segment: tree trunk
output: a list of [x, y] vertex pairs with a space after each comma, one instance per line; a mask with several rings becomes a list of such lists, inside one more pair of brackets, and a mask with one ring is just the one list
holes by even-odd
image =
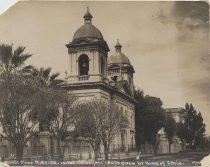
[[61, 140], [59, 139], [57, 139], [57, 145], [58, 157], [58, 161], [61, 162], [63, 157], [62, 157], [61, 144]]
[[67, 142], [65, 142], [63, 149], [61, 155], [62, 153], [61, 157], [62, 155], [62, 162], [64, 159], [65, 151], [67, 146]]
[[15, 146], [16, 148], [16, 158], [19, 163], [20, 163], [20, 162], [23, 158], [23, 154], [24, 146], [20, 145]]
[[181, 141], [182, 151], [184, 151], [184, 141]]
[[146, 148], [146, 143], [144, 143], [143, 146], [143, 152], [144, 154], [147, 153]]
[[108, 153], [109, 155], [109, 147], [107, 143], [105, 145], [104, 143], [104, 148], [105, 160], [108, 160], [109, 158]]
[[98, 148], [94, 148], [95, 161], [99, 160], [98, 159], [98, 155], [99, 151]]
[[90, 143], [93, 149], [94, 153], [94, 157], [95, 161], [97, 161], [99, 157], [100, 145], [100, 141], [96, 140], [98, 141], [90, 142]]
[[157, 152], [157, 145], [158, 145], [157, 141], [155, 141], [154, 148], [154, 153], [156, 156]]
[[169, 141], [169, 154], [171, 154], [171, 143], [169, 139], [168, 143]]
[[189, 148], [192, 152], [193, 149], [192, 144], [192, 140], [189, 145]]

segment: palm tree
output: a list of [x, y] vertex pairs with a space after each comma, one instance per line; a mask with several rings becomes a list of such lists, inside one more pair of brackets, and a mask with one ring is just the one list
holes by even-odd
[[[51, 68], [45, 68], [41, 67], [40, 69], [34, 68], [36, 67], [29, 65], [31, 66], [26, 66], [23, 70], [24, 73], [29, 77], [33, 77], [38, 83], [43, 94], [42, 98], [43, 98], [42, 103], [39, 109], [39, 112], [41, 112], [43, 119], [39, 121], [39, 131], [50, 131], [53, 129], [49, 127], [53, 121], [54, 120], [58, 120], [59, 118], [56, 119], [57, 115], [57, 109], [53, 103], [55, 101], [53, 100], [56, 96], [54, 95], [57, 94], [59, 92], [66, 91], [62, 89], [60, 85], [63, 81], [64, 80], [58, 79], [59, 73], [52, 73], [51, 75]], [[59, 155], [61, 158], [61, 151], [59, 146], [58, 149]], [[60, 140], [57, 140], [57, 144], [60, 145]], [[56, 136], [57, 138], [60, 136]], [[51, 155], [53, 154], [51, 151]]]
[[1, 98], [0, 111], [0, 121], [4, 131], [2, 135], [3, 138], [9, 141], [14, 145], [16, 152], [16, 157], [19, 162], [23, 156], [23, 151], [24, 147], [31, 136], [32, 132], [36, 129], [37, 123], [30, 120], [30, 116], [33, 111], [34, 102], [31, 97], [35, 94], [36, 90], [33, 86], [32, 80], [26, 80], [22, 76], [21, 69], [24, 68], [24, 64], [27, 59], [33, 55], [24, 52], [25, 47], [20, 46], [13, 50], [13, 45], [0, 44], [0, 90]]
[[1, 46], [0, 44], [0, 71], [3, 73], [10, 74], [15, 72], [20, 71], [21, 67], [23, 66], [25, 61], [30, 57], [33, 55], [27, 53], [23, 53], [25, 49], [26, 48], [21, 46], [17, 47], [13, 52], [13, 44], [11, 45], [2, 44]]
[[39, 128], [40, 131], [49, 130], [49, 126], [50, 122], [54, 117], [54, 109], [50, 106], [49, 102], [52, 97], [51, 96], [53, 92], [51, 91], [57, 91], [55, 90], [62, 91], [57, 89], [61, 89], [60, 84], [64, 81], [62, 80], [57, 78], [59, 75], [59, 73], [56, 73], [50, 74], [51, 72], [51, 68], [45, 68], [41, 67], [40, 69], [33, 67], [35, 66], [29, 65], [22, 69], [23, 73], [28, 77], [32, 77], [35, 78], [35, 79], [39, 85], [40, 89], [42, 90], [43, 96], [43, 104], [40, 108], [43, 115], [46, 119], [40, 121]]
[[38, 69], [35, 67], [31, 65], [30, 65], [25, 67], [21, 70], [28, 76], [30, 76], [36, 78], [41, 87], [52, 88], [59, 88], [61, 83], [63, 82], [63, 80], [56, 78], [61, 74], [57, 73], [50, 74], [51, 72], [51, 68], [46, 68], [40, 67], [42, 68]]

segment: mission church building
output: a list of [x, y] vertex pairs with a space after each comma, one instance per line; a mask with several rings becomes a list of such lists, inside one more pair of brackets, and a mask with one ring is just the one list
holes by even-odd
[[[129, 121], [129, 126], [116, 135], [110, 147], [111, 152], [118, 150], [127, 152], [130, 149], [135, 148], [135, 107], [133, 79], [134, 70], [129, 60], [121, 51], [122, 47], [118, 40], [115, 46], [115, 54], [108, 56], [109, 48], [101, 33], [92, 23], [92, 16], [88, 10], [84, 16], [84, 24], [75, 33], [71, 42], [66, 45], [68, 52], [69, 59], [68, 60], [69, 65], [66, 79], [66, 83], [62, 86], [78, 97], [78, 101], [89, 100], [93, 98], [103, 99], [115, 104], [126, 116]], [[54, 156], [57, 154], [56, 141], [50, 133], [46, 131], [41, 131], [29, 141], [24, 149], [24, 157], [34, 158], [41, 157], [39, 158]], [[67, 145], [65, 153], [66, 156], [76, 155], [80, 154], [81, 158], [88, 158], [92, 157], [92, 150], [89, 144], [83, 142], [83, 148], [81, 148], [81, 141], [73, 141]], [[11, 142], [3, 140], [0, 136], [0, 156], [6, 159], [16, 152]]]
[[108, 57], [108, 53], [110, 50], [106, 42], [103, 37], [102, 33], [92, 24], [92, 16], [88, 10], [84, 17], [84, 23], [75, 33], [71, 42], [66, 45], [68, 49], [69, 59], [69, 65], [66, 80], [67, 84], [64, 86], [69, 90], [81, 100], [90, 100], [91, 98], [95, 98], [106, 99], [111, 103], [115, 103], [122, 112], [126, 115], [129, 120], [129, 127], [123, 131], [118, 134], [111, 145], [111, 150], [122, 148], [125, 152], [129, 148], [135, 148], [135, 107], [133, 80], [134, 69], [129, 60], [121, 51], [122, 47], [118, 40], [115, 46], [115, 53]]
[[[125, 54], [122, 53], [122, 47], [118, 40], [115, 46], [115, 53], [112, 55], [107, 55], [110, 50], [108, 45], [104, 39], [102, 34], [92, 23], [92, 18], [93, 18], [88, 9], [84, 17], [84, 23], [74, 34], [72, 41], [67, 44], [66, 45], [68, 52], [68, 70], [66, 73], [65, 83], [61, 85], [78, 98], [79, 101], [87, 101], [95, 98], [104, 100], [116, 105], [121, 112], [128, 118], [129, 123], [128, 127], [117, 133], [110, 147], [110, 152], [114, 153], [114, 151], [121, 151], [128, 152], [136, 147], [135, 136], [135, 106], [136, 102], [134, 98], [134, 87], [133, 83], [135, 71], [128, 58]], [[24, 148], [24, 157], [32, 159], [47, 157], [52, 157], [57, 155], [57, 150], [56, 141], [51, 133], [46, 131], [39, 131], [36, 136], [35, 134]], [[66, 146], [65, 153], [65, 157], [76, 155], [84, 159], [93, 158], [91, 146], [86, 142], [77, 140], [75, 141], [70, 141]], [[0, 128], [0, 157], [6, 159], [10, 159], [12, 154], [16, 153], [14, 147], [10, 142], [5, 140], [1, 137], [1, 133], [3, 133], [2, 128]], [[159, 143], [157, 152], [160, 154], [168, 153], [168, 142], [163, 127], [158, 133], [158, 141]], [[166, 109], [167, 116], [168, 114], [175, 118], [176, 122], [183, 122], [184, 118], [184, 110], [181, 108], [175, 108], [171, 109]], [[175, 135], [171, 149], [171, 153], [176, 153], [185, 149], [183, 142]], [[148, 147], [144, 147], [144, 153], [154, 153], [154, 149], [148, 143]]]

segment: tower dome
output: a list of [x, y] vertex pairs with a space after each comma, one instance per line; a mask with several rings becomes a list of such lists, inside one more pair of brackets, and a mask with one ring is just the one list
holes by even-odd
[[86, 24], [82, 26], [75, 32], [75, 33], [73, 37], [73, 40], [84, 38], [92, 38], [100, 40], [103, 40], [103, 36], [101, 32], [94, 26], [91, 24]]
[[115, 53], [113, 55], [109, 56], [108, 60], [108, 64], [110, 65], [113, 64], [125, 64], [130, 65], [130, 62], [127, 56], [121, 52], [121, 48], [122, 48], [121, 44], [120, 44], [118, 39], [116, 46], [115, 44]]
[[92, 24], [92, 19], [93, 17], [89, 11], [88, 7], [87, 9], [87, 12], [85, 14], [83, 18], [84, 18], [84, 25], [81, 26], [75, 33], [73, 37], [73, 40], [72, 41], [84, 39], [89, 38], [95, 41], [104, 41], [102, 33], [93, 25]]

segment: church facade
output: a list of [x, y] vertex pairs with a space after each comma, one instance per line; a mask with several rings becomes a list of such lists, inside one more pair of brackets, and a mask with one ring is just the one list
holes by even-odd
[[69, 59], [69, 65], [67, 74], [66, 79], [66, 84], [64, 87], [70, 91], [81, 100], [89, 100], [92, 98], [98, 98], [107, 100], [111, 103], [115, 103], [120, 110], [125, 114], [129, 121], [129, 127], [118, 134], [116, 136], [111, 146], [111, 150], [120, 149], [125, 151], [131, 148], [135, 148], [135, 103], [133, 91], [133, 78], [134, 70], [127, 56], [124, 55], [121, 51], [122, 47], [118, 40], [115, 46], [115, 53], [112, 55], [108, 55], [109, 49], [108, 45], [104, 39], [102, 34], [92, 23], [92, 16], [88, 10], [84, 17], [84, 23], [75, 33], [71, 42], [66, 45], [68, 49]]

